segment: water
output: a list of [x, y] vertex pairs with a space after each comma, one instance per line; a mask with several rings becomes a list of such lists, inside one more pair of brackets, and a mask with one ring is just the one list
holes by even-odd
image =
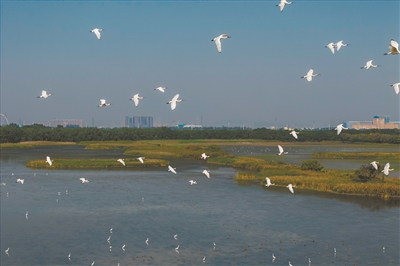
[[[203, 161], [171, 161], [171, 165], [177, 168], [177, 174], [172, 174], [165, 169], [89, 171], [71, 170], [39, 170], [29, 169], [24, 166], [26, 160], [43, 158], [51, 153], [53, 158], [60, 158], [65, 148], [45, 148], [34, 152], [24, 151], [19, 157], [16, 151], [2, 150], [1, 181], [7, 184], [1, 187], [1, 265], [90, 265], [94, 260], [96, 265], [187, 265], [195, 264], [224, 265], [288, 265], [288, 260], [294, 265], [308, 265], [308, 257], [314, 265], [399, 265], [399, 201], [385, 201], [371, 198], [342, 196], [295, 189], [295, 194], [289, 193], [286, 188], [271, 187], [267, 188], [253, 182], [236, 182], [232, 179], [236, 173], [230, 168], [209, 166]], [[96, 151], [99, 156], [121, 157], [121, 151]], [[201, 174], [202, 169], [211, 169], [210, 180]], [[81, 158], [96, 155], [92, 152], [79, 151]], [[80, 184], [79, 177], [86, 177], [90, 182], [86, 184]], [[14, 183], [17, 178], [25, 178], [25, 185]], [[189, 179], [197, 180], [198, 185], [189, 186]], [[276, 262], [272, 262], [271, 253], [276, 255]], [[9, 257], [3, 251], [10, 247]], [[66, 149], [73, 155], [73, 147]], [[178, 241], [172, 237], [178, 233]], [[110, 235], [111, 248], [107, 241]], [[149, 237], [149, 246], [144, 242]], [[179, 254], [174, 250], [179, 245]], [[24, 214], [29, 211], [27, 220]], [[121, 249], [125, 243], [125, 252]], [[67, 259], [71, 252], [71, 261]]]

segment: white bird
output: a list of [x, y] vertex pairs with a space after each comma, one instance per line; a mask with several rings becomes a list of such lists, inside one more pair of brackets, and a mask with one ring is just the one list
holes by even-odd
[[370, 60], [366, 62], [365, 66], [361, 67], [361, 69], [365, 69], [364, 68], [368, 70], [368, 69], [372, 68], [376, 68], [380, 66], [381, 65], [373, 65], [372, 62], [374, 60]]
[[84, 178], [79, 178], [79, 179], [83, 185], [83, 183], [89, 183], [89, 180], [88, 180]]
[[282, 13], [284, 9], [285, 5], [294, 3], [292, 2], [288, 2], [285, 0], [281, 0], [279, 4], [275, 6], [279, 6], [280, 8], [280, 12]]
[[201, 156], [201, 158], [205, 160], [209, 157], [211, 157], [205, 154], [207, 153], [202, 153]]
[[343, 129], [347, 130], [349, 128], [346, 128], [342, 125], [344, 124], [341, 124], [337, 125], [337, 127], [333, 130], [337, 130], [337, 135], [339, 135]]
[[71, 258], [71, 253], [69, 253], [68, 255], [68, 259], [70, 262]]
[[203, 263], [205, 263], [206, 259], [204, 255], [203, 258]]
[[341, 47], [344, 47], [349, 45], [350, 44], [345, 44], [344, 45], [343, 40], [342, 40], [336, 43], [337, 52], [338, 51], [339, 51]]
[[97, 106], [100, 107], [106, 107], [112, 105], [110, 103], [106, 103], [106, 100], [104, 99], [100, 99], [100, 105]]
[[380, 162], [374, 161], [370, 163], [377, 171], [378, 169], [378, 165], [376, 165]]
[[283, 150], [282, 146], [278, 145], [279, 152], [278, 155], [286, 154], [289, 152], [284, 152], [284, 148]]
[[171, 105], [171, 110], [174, 110], [176, 108], [176, 104], [177, 102], [181, 102], [185, 100], [179, 99], [177, 98], [179, 98], [179, 94], [176, 94], [172, 99], [172, 100], [166, 103]]
[[177, 238], [178, 234], [175, 234], [174, 237], [175, 240], [177, 240]]
[[196, 185], [197, 183], [197, 181], [191, 180], [189, 180], [190, 185]]
[[388, 47], [390, 51], [390, 52], [383, 54], [386, 55], [390, 55], [388, 54], [395, 55], [400, 53], [399, 49], [399, 45], [398, 42], [397, 42], [393, 39], [391, 39], [390, 44]]
[[110, 228], [110, 232], [112, 235], [113, 231], [113, 228]]
[[311, 266], [311, 260], [312, 259], [308, 258], [309, 262], [309, 266]]
[[295, 139], [299, 139], [298, 138], [297, 134], [299, 134], [299, 132], [297, 132], [293, 130], [293, 131], [290, 132], [290, 133]]
[[276, 258], [274, 254], [272, 254], [272, 262], [275, 262]]
[[100, 32], [104, 30], [102, 29], [96, 28], [92, 30], [89, 32], [93, 32], [95, 34], [99, 41], [101, 39], [101, 35]]
[[270, 187], [268, 186], [275, 185], [273, 182], [272, 184], [270, 178], [266, 177], [266, 182], [265, 186]]
[[52, 165], [53, 160], [51, 160], [49, 156], [46, 156], [46, 163], [48, 163], [51, 167]]
[[118, 159], [117, 162], [119, 162], [123, 165], [125, 166], [125, 164], [124, 159]]
[[174, 249], [177, 250], [179, 249], [179, 245]]
[[295, 187], [295, 185], [290, 184], [286, 187], [291, 191], [289, 192], [294, 193], [293, 187]]
[[22, 179], [18, 178], [16, 182], [22, 184], [24, 184], [24, 179]]
[[232, 38], [226, 34], [222, 34], [218, 36], [211, 40], [212, 41], [214, 41], [218, 51], [220, 53], [222, 52], [221, 39], [223, 39]]
[[10, 248], [9, 247], [5, 250], [5, 254], [8, 256], [9, 256], [9, 252]]
[[139, 103], [139, 100], [146, 98], [138, 95], [140, 94], [136, 94], [130, 99], [128, 100], [132, 100], [137, 108], [138, 105]]
[[148, 244], [149, 246], [148, 240], [149, 242], [149, 238], [147, 238], [145, 242], [147, 246]]
[[389, 171], [393, 171], [395, 169], [390, 169], [390, 163], [386, 163], [386, 164], [384, 168], [381, 172], [383, 172], [386, 176], [389, 175]]
[[203, 174], [207, 176], [209, 179], [210, 177], [210, 172], [206, 170], [203, 170], [202, 173]]
[[400, 88], [399, 90], [400, 83], [396, 83], [391, 85], [389, 85], [393, 87], [396, 94], [399, 94], [400, 92]]
[[125, 243], [122, 247], [122, 250], [125, 251], [125, 245], [126, 247]]
[[289, 260], [288, 264], [289, 262], [289, 266], [293, 266]]
[[26, 211], [26, 220], [28, 220], [28, 211]]
[[144, 161], [143, 159], [146, 157], [138, 157], [137, 160], [139, 160], [143, 165]]
[[176, 170], [175, 172], [176, 168], [174, 168], [169, 165], [168, 167], [168, 171], [172, 172], [172, 173], [176, 174]]
[[43, 89], [41, 95], [36, 98], [44, 98], [45, 99], [51, 96], [53, 94], [46, 94], [48, 93], [44, 90]]
[[300, 78], [306, 78], [308, 82], [311, 82], [313, 77], [320, 76], [322, 75], [320, 74], [313, 74], [314, 70], [312, 68], [308, 71], [307, 75], [306, 75]]
[[110, 242], [111, 236], [109, 236], [107, 240], [107, 241], [110, 245]]
[[93, 266], [95, 264], [94, 260], [91, 264], [91, 266]]
[[6, 184], [7, 183], [3, 182], [2, 181], [1, 186], [6, 186]]
[[329, 44], [325, 46], [325, 48], [329, 48], [332, 53], [333, 54], [334, 54], [336, 45], [336, 43], [333, 42], [329, 43]]
[[167, 88], [168, 87], [158, 87], [153, 90], [157, 90], [164, 93]]

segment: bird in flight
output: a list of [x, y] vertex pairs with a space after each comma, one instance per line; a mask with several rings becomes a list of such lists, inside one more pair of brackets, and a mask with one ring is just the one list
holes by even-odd
[[88, 180], [84, 178], [79, 178], [79, 179], [83, 185], [83, 183], [89, 183], [89, 180]]
[[295, 187], [295, 185], [290, 184], [288, 186], [287, 184], [287, 188], [291, 191], [289, 192], [294, 193], [293, 187]]
[[153, 90], [157, 90], [164, 93], [167, 88], [165, 87], [158, 87]]
[[314, 71], [312, 67], [305, 76], [301, 77], [302, 78], [306, 78], [308, 82], [311, 82], [313, 77], [320, 76], [322, 75], [320, 74], [315, 74], [313, 73]]
[[174, 110], [176, 107], [176, 103], [184, 101], [185, 100], [179, 99], [177, 98], [179, 98], [179, 94], [176, 94], [172, 99], [172, 100], [166, 103], [171, 105], [171, 110]]
[[44, 98], [45, 99], [51, 96], [53, 94], [47, 94], [47, 91], [46, 90], [42, 90], [42, 91], [41, 95], [36, 98]]
[[370, 163], [377, 171], [378, 169], [378, 165], [376, 165], [380, 162], [374, 161]]
[[175, 172], [176, 168], [174, 168], [169, 165], [168, 166], [168, 171], [172, 172], [172, 173], [176, 174], [176, 170]]
[[16, 182], [22, 184], [24, 184], [24, 179], [20, 179], [18, 178]]
[[139, 160], [143, 165], [145, 157], [138, 157], [137, 160]]
[[221, 40], [222, 39], [232, 38], [226, 34], [222, 34], [218, 36], [211, 40], [212, 42], [213, 40], [215, 44], [219, 53], [223, 52], [222, 51]]
[[365, 69], [364, 68], [368, 70], [368, 69], [372, 68], [376, 68], [381, 66], [379, 65], [373, 65], [372, 62], [374, 60], [370, 60], [366, 62], [365, 66], [361, 67], [361, 69]]
[[399, 90], [400, 83], [396, 83], [391, 85], [389, 85], [393, 87], [396, 94], [399, 94], [400, 92], [400, 88]]
[[193, 180], [189, 180], [190, 185], [196, 185], [197, 183], [197, 182]]
[[344, 45], [343, 40], [342, 40], [336, 43], [337, 52], [338, 51], [339, 51], [341, 47], [344, 47], [349, 45], [350, 44], [345, 44]]
[[206, 170], [203, 170], [202, 173], [208, 177], [209, 179], [210, 177], [210, 172]]
[[128, 100], [132, 100], [137, 108], [138, 105], [139, 103], [139, 100], [144, 99], [142, 98], [146, 98], [138, 95], [140, 94], [136, 94], [130, 99]]
[[202, 153], [201, 156], [201, 158], [205, 160], [209, 157], [211, 157], [205, 154], [207, 153]]
[[398, 41], [397, 43], [394, 39], [391, 39], [390, 44], [388, 47], [390, 51], [389, 52], [384, 54], [385, 55], [389, 55], [389, 54], [393, 55], [400, 54], [399, 47]]
[[121, 163], [121, 164], [125, 166], [125, 164], [124, 159], [118, 159], [117, 161]]
[[97, 106], [100, 107], [104, 107], [112, 105], [110, 103], [106, 103], [106, 100], [104, 99], [100, 99], [100, 105]]
[[329, 44], [325, 46], [325, 48], [329, 48], [332, 53], [333, 54], [334, 54], [336, 45], [336, 43], [333, 42], [329, 43]]
[[390, 163], [386, 163], [386, 164], [384, 168], [381, 172], [383, 172], [386, 176], [389, 175], [389, 171], [393, 171], [395, 169], [390, 169]]
[[104, 30], [102, 29], [96, 28], [92, 30], [89, 32], [93, 32], [96, 36], [99, 41], [101, 38], [101, 33], [100, 32]]
[[9, 252], [10, 248], [9, 247], [5, 250], [5, 254], [8, 256], [9, 256]]
[[148, 240], [149, 242], [149, 238], [147, 238], [145, 242], [147, 246], [148, 244], [149, 246]]
[[178, 234], [175, 234], [174, 237], [175, 240], [179, 240], [177, 239], [178, 235]]
[[336, 125], [338, 126], [334, 129], [337, 130], [337, 134], [338, 136], [341, 132], [342, 130], [343, 129], [347, 130], [349, 128], [346, 128], [342, 125], [344, 124], [338, 124], [340, 125]]
[[289, 152], [284, 152], [284, 148], [283, 150], [282, 146], [278, 145], [278, 149], [279, 151], [278, 155], [286, 154]]
[[275, 185], [273, 182], [272, 184], [270, 178], [266, 177], [266, 182], [265, 186], [270, 187], [268, 186]]
[[294, 2], [288, 2], [285, 0], [281, 0], [279, 4], [275, 5], [280, 7], [280, 12], [282, 13], [284, 9], [285, 5], [291, 4]]
[[51, 167], [52, 165], [53, 160], [51, 160], [49, 156], [46, 156], [46, 163], [48, 163]]
[[299, 139], [298, 138], [297, 134], [299, 134], [299, 132], [297, 132], [293, 130], [293, 131], [290, 132], [290, 133], [295, 139]]

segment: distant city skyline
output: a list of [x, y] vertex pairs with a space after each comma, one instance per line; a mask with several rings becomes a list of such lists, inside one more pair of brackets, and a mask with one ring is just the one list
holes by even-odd
[[[203, 126], [242, 126], [256, 128], [276, 126], [319, 128], [333, 126], [346, 121], [369, 121], [375, 115], [389, 115], [392, 121], [399, 121], [399, 97], [390, 85], [399, 82], [399, 55], [386, 55], [391, 38], [400, 42], [398, 17], [400, 1], [297, 1], [280, 12], [276, 1], [116, 1], [1, 1], [1, 93], [0, 112], [7, 116], [10, 123], [32, 123], [57, 119], [83, 119], [83, 125], [102, 127], [122, 127], [126, 116], [152, 116], [155, 125], [198, 124], [200, 120]], [[212, 40], [224, 32], [232, 38], [222, 39], [222, 53], [218, 52]], [[333, 53], [324, 46], [341, 40], [348, 45]], [[167, 103], [176, 93], [184, 100], [173, 111]], [[302, 78], [311, 68], [320, 75], [309, 82]], [[369, 59], [381, 67], [366, 70], [361, 68]], [[136, 107], [129, 99], [137, 93], [144, 97]], [[100, 41], [91, 31], [95, 28], [103, 28]], [[99, 99], [106, 99], [110, 106], [98, 108]], [[37, 98], [43, 90], [53, 94], [47, 98]], [[164, 93], [155, 90], [158, 86], [167, 87]]]

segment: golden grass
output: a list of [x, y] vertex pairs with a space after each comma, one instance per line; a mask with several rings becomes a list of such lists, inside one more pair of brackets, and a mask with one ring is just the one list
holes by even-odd
[[63, 142], [45, 141], [25, 141], [27, 142], [11, 143], [1, 143], [0, 145], [0, 149], [6, 149], [25, 148], [34, 148], [40, 146], [61, 146], [72, 145], [76, 145], [76, 143], [74, 142]]
[[400, 159], [400, 153], [392, 152], [318, 152], [312, 154], [312, 158], [316, 159], [317, 158], [323, 158], [342, 159]]

